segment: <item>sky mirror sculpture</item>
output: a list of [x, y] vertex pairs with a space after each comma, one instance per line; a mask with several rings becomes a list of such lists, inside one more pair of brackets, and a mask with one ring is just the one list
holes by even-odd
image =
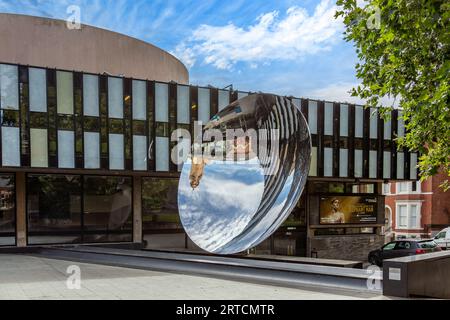
[[234, 254], [256, 246], [268, 238], [282, 225], [298, 202], [306, 183], [311, 159], [311, 138], [307, 122], [299, 109], [287, 98], [266, 94], [254, 94], [234, 102], [222, 110], [207, 123], [193, 144], [191, 154], [183, 166], [179, 186], [178, 201], [181, 221], [190, 239], [201, 248], [209, 252], [219, 254]]

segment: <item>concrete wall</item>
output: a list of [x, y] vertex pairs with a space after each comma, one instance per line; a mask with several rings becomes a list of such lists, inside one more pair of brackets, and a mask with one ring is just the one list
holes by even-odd
[[168, 82], [173, 81], [183, 84], [188, 84], [189, 76], [186, 67], [178, 60], [168, 53], [148, 43], [123, 35], [113, 32], [89, 26], [82, 25], [80, 30], [71, 30], [67, 28], [65, 21], [11, 14], [0, 14], [0, 62], [46, 67], [67, 70], [81, 71], [98, 74], [106, 72], [112, 75], [122, 75], [139, 79], [147, 79]]

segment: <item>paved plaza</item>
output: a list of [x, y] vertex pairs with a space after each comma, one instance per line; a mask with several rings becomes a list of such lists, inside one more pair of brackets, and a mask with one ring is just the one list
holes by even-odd
[[[0, 254], [0, 299], [38, 300], [43, 299], [88, 299], [92, 300], [107, 299], [127, 300], [132, 299], [162, 299], [185, 300], [210, 299], [225, 300], [230, 299], [251, 300], [302, 299], [309, 300], [387, 299], [383, 296], [365, 293], [331, 290], [322, 290], [307, 288], [290, 288], [256, 284], [197, 276], [132, 269], [49, 259], [34, 256], [24, 255]], [[72, 275], [67, 273], [68, 268], [73, 265], [78, 266], [81, 273], [81, 289], [68, 289], [67, 280]], [[68, 284], [73, 285], [74, 281]]]

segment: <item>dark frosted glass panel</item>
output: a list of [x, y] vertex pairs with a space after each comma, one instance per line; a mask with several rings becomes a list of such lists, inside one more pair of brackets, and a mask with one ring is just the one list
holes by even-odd
[[363, 107], [357, 106], [355, 108], [355, 137], [360, 138], [364, 137], [363, 136], [363, 132], [364, 116], [364, 111]]
[[48, 167], [48, 138], [47, 129], [30, 129], [31, 145], [31, 167]]
[[373, 178], [373, 179], [377, 178], [377, 151], [370, 151], [369, 154], [369, 178]]
[[349, 125], [349, 109], [348, 105], [344, 104], [340, 105], [340, 135], [344, 137], [346, 137], [348, 136], [349, 128], [348, 123]]
[[398, 134], [397, 132], [398, 137], [404, 137], [405, 135], [405, 126], [403, 117], [403, 113], [400, 111], [399, 110], [398, 117]]
[[122, 134], [110, 134], [109, 137], [109, 155], [110, 169], [113, 170], [123, 170], [124, 168], [124, 135]]
[[333, 122], [334, 124], [333, 117], [333, 104], [331, 103], [325, 103], [324, 130], [324, 134], [327, 135], [333, 135]]
[[73, 131], [63, 131], [59, 130], [58, 133], [58, 156], [59, 168], [75, 168], [75, 149], [74, 151], [75, 143], [75, 136]]
[[136, 120], [146, 120], [147, 118], [146, 105], [147, 107], [146, 88], [147, 86], [145, 81], [143, 81], [133, 80], [132, 86], [133, 96], [132, 103], [133, 101], [133, 119]]
[[155, 117], [157, 122], [168, 122], [169, 118], [168, 105], [168, 88], [167, 84], [157, 83], [155, 85]]
[[0, 64], [0, 98], [1, 109], [19, 110], [19, 103], [18, 80], [18, 70], [17, 66], [15, 66]]
[[339, 169], [339, 173], [340, 177], [348, 177], [348, 152], [350, 152], [346, 149], [340, 149], [340, 156]]
[[77, 243], [81, 242], [81, 185], [80, 176], [70, 175], [29, 175], [27, 181], [27, 205], [28, 227], [28, 244], [42, 244]]
[[318, 122], [318, 105], [316, 101], [309, 101], [308, 104], [308, 123], [310, 128], [311, 134], [317, 134], [318, 132], [317, 128]]
[[2, 165], [6, 167], [10, 166], [11, 167], [19, 167], [21, 163], [20, 156], [20, 129], [15, 127], [1, 127], [2, 141]]
[[90, 75], [83, 75], [83, 99], [84, 115], [86, 116], [99, 117], [99, 86], [98, 88], [99, 83], [98, 76]]
[[198, 120], [205, 124], [209, 121], [211, 117], [210, 112], [210, 89], [200, 88], [198, 90], [198, 108], [199, 106], [198, 113]]
[[333, 176], [333, 149], [331, 148], [324, 148], [324, 176], [329, 177]]
[[361, 178], [363, 175], [363, 151], [361, 150], [355, 150], [355, 156], [354, 171], [355, 177]]
[[230, 92], [225, 90], [219, 90], [218, 97], [218, 103], [219, 111], [220, 111], [229, 105], [230, 101]]
[[84, 132], [84, 160], [86, 169], [100, 169], [100, 134], [96, 132]]
[[418, 159], [418, 155], [415, 153], [411, 153], [410, 158], [410, 179], [415, 180], [419, 179], [418, 178], [417, 173]]
[[156, 137], [156, 171], [164, 172], [165, 171], [169, 171], [169, 138], [163, 137]]
[[392, 138], [392, 131], [391, 120], [385, 120], [384, 125], [384, 140], [391, 140]]
[[124, 100], [123, 93], [123, 78], [113, 78], [109, 77], [108, 80], [108, 106], [109, 110], [108, 113], [110, 118], [123, 119], [123, 104]]
[[311, 164], [310, 169], [309, 176], [317, 176], [318, 170], [317, 172], [318, 162], [318, 148], [316, 147], [312, 147], [311, 154]]
[[11, 246], [15, 245], [15, 235], [16, 213], [15, 185], [14, 175], [0, 174], [0, 246]]
[[397, 179], [405, 179], [405, 155], [403, 152], [399, 152], [398, 154], [397, 152]]
[[74, 114], [74, 102], [73, 79], [73, 74], [70, 72], [57, 71], [57, 112], [60, 114]]
[[370, 138], [373, 139], [377, 139], [378, 137], [378, 112], [376, 109], [372, 108], [371, 110], [370, 108]]
[[135, 136], [137, 135], [133, 136], [133, 166], [134, 170], [145, 171], [147, 170], [147, 137], [145, 136]]
[[46, 70], [44, 69], [33, 68], [29, 68], [29, 96], [30, 102], [29, 100], [30, 106], [29, 104], [30, 111], [37, 112], [47, 112], [47, 87]]
[[187, 86], [177, 86], [177, 123], [182, 124], [190, 124], [189, 95], [189, 87]]
[[84, 194], [83, 196], [84, 202], [83, 206], [84, 210], [84, 242], [119, 242], [132, 240], [132, 224], [133, 220], [132, 213], [132, 196], [133, 192], [132, 185], [132, 179], [127, 177], [86, 176], [84, 179]]
[[391, 177], [391, 152], [386, 152], [386, 150], [383, 154], [383, 179], [390, 179]]

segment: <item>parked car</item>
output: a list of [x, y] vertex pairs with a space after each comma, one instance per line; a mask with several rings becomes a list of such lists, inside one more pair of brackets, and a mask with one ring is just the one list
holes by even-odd
[[435, 236], [434, 240], [440, 248], [445, 250], [448, 249], [450, 250], [450, 227], [441, 231]]
[[369, 253], [368, 259], [371, 264], [377, 265], [381, 267], [384, 260], [389, 259], [407, 256], [430, 253], [434, 252], [441, 251], [441, 249], [434, 240], [402, 240], [398, 241], [394, 241], [384, 245], [381, 249], [375, 250]]

